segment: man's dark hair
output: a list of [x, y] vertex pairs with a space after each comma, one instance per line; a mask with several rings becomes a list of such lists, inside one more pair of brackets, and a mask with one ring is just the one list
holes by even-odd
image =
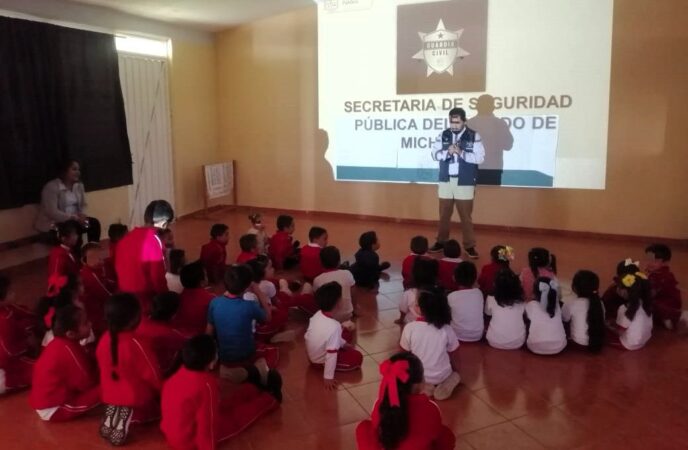
[[463, 122], [467, 121], [466, 120], [466, 113], [464, 109], [456, 107], [450, 110], [449, 115], [450, 118], [455, 117], [460, 117]]

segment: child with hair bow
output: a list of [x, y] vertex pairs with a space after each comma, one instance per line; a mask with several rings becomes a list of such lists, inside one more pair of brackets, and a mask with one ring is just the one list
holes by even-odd
[[530, 327], [526, 345], [531, 352], [542, 355], [552, 355], [560, 352], [567, 346], [567, 339], [562, 320], [562, 313], [559, 300], [559, 285], [555, 278], [541, 277], [535, 281], [533, 288], [535, 298], [529, 301], [526, 306], [526, 315], [530, 322]]

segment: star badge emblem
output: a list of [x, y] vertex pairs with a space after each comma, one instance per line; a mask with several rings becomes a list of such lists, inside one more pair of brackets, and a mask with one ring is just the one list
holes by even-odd
[[459, 46], [459, 40], [464, 30], [449, 31], [445, 29], [442, 19], [440, 19], [435, 30], [429, 33], [418, 32], [418, 33], [424, 47], [412, 57], [415, 59], [424, 60], [427, 66], [427, 71], [426, 76], [428, 77], [433, 73], [448, 73], [453, 76], [454, 72], [454, 64], [457, 58], [462, 58], [471, 54]]

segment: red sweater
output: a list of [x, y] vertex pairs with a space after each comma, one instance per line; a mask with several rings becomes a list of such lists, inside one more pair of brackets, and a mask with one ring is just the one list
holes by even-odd
[[107, 327], [104, 316], [104, 304], [110, 297], [114, 291], [115, 286], [105, 279], [104, 271], [96, 271], [88, 266], [84, 265], [81, 270], [80, 274], [83, 285], [83, 293], [80, 299], [84, 306], [88, 318], [92, 324], [93, 330], [96, 336], [100, 336]]
[[136, 407], [146, 406], [158, 397], [161, 387], [161, 378], [155, 354], [147, 342], [135, 336], [133, 332], [118, 333], [118, 363], [116, 369], [119, 379], [115, 381], [112, 377], [113, 368], [110, 333], [106, 332], [101, 338], [96, 349], [96, 355], [99, 367], [103, 402], [118, 406]]
[[216, 283], [223, 280], [227, 257], [225, 245], [214, 239], [213, 239], [201, 247], [200, 260], [206, 271], [209, 282]]
[[[443, 426], [439, 407], [423, 394], [415, 394], [409, 396], [408, 408], [409, 418], [408, 422], [409, 426], [407, 435], [396, 448], [396, 450], [450, 450], [454, 448], [455, 438], [453, 434], [447, 427]], [[383, 450], [378, 441], [376, 431], [380, 421], [378, 402], [373, 409], [372, 419], [360, 423], [356, 430], [356, 438], [359, 450]]]
[[459, 262], [446, 260], [447, 259], [441, 259], [439, 262], [439, 282], [440, 286], [447, 290], [454, 291], [459, 289], [458, 284], [454, 280], [454, 269], [458, 266]]
[[64, 276], [73, 275], [75, 276], [79, 274], [79, 265], [73, 253], [66, 247], [60, 245], [52, 248], [49, 254], [48, 265], [48, 276], [55, 274]]
[[179, 310], [172, 321], [172, 326], [184, 333], [191, 336], [204, 333], [206, 328], [207, 322], [208, 307], [215, 295], [208, 291], [202, 288], [196, 288], [194, 289], [184, 289], [181, 294]]
[[186, 340], [182, 334], [176, 330], [168, 323], [158, 321], [154, 321], [147, 318], [142, 320], [134, 334], [141, 337], [150, 344], [163, 373], [167, 371], [172, 367]]
[[27, 329], [34, 325], [37, 321], [37, 317], [33, 314], [29, 313], [14, 305], [0, 305], [0, 368], [4, 368], [9, 364], [12, 359], [17, 358], [24, 354], [28, 349], [28, 333]]
[[247, 252], [243, 251], [237, 256], [236, 263], [239, 264], [243, 264], [256, 258], [259, 255], [255, 252]]
[[668, 320], [677, 321], [681, 318], [682, 302], [681, 293], [678, 287], [678, 282], [668, 266], [663, 266], [658, 269], [649, 273], [648, 277], [652, 293], [652, 298], [655, 315], [659, 320]]
[[485, 296], [489, 295], [493, 295], [494, 291], [494, 282], [497, 274], [500, 270], [504, 268], [508, 268], [507, 265], [498, 263], [493, 261], [483, 266], [479, 275], [478, 279], [478, 283], [479, 287]]
[[216, 419], [219, 414], [219, 399], [220, 395], [216, 378], [212, 373], [192, 371], [182, 366], [165, 384], [162, 391], [162, 418], [160, 427], [170, 446], [176, 450], [215, 450], [217, 426]]
[[414, 254], [416, 253], [412, 253], [405, 258], [402, 263], [402, 271], [403, 285], [404, 289], [407, 289], [413, 285], [412, 277], [412, 273], [413, 265], [416, 259], [422, 255]]
[[163, 246], [157, 235], [156, 229], [152, 227], [139, 227], [128, 233], [117, 245], [117, 258], [114, 262], [120, 291], [151, 297], [160, 293], [167, 292], [167, 287], [164, 252]]
[[325, 272], [325, 269], [322, 265], [320, 258], [321, 247], [317, 246], [306, 245], [301, 248], [300, 259], [300, 266], [304, 277], [307, 281], [311, 282], [319, 275]]
[[287, 231], [278, 231], [269, 239], [269, 255], [274, 265], [275, 269], [282, 270], [286, 258], [294, 254], [294, 250], [292, 242], [292, 237]]
[[55, 337], [43, 351], [34, 367], [33, 380], [29, 401], [32, 408], [38, 410], [55, 407], [66, 404], [80, 394], [92, 388], [98, 384], [98, 373], [95, 362], [78, 342], [62, 337]]

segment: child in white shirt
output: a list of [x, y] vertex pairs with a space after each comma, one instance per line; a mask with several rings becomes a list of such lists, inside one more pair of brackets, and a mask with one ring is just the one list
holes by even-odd
[[495, 296], [488, 296], [485, 305], [485, 314], [491, 317], [486, 335], [489, 345], [498, 349], [509, 350], [521, 348], [526, 340], [526, 329], [523, 316], [525, 311], [523, 300], [523, 291], [518, 276], [509, 269], [503, 269], [495, 276]]
[[599, 295], [599, 277], [593, 272], [586, 270], [580, 270], [574, 276], [572, 283], [572, 290], [577, 298], [566, 301], [562, 309], [562, 317], [564, 321], [570, 323], [569, 337], [574, 343], [587, 348], [591, 353], [599, 352], [604, 344], [605, 330], [605, 310]]
[[259, 254], [267, 254], [268, 237], [265, 231], [265, 226], [262, 222], [262, 217], [260, 213], [256, 213], [248, 216], [251, 226], [247, 232], [247, 234], [252, 234], [256, 235], [257, 247]]
[[439, 273], [439, 264], [437, 260], [428, 258], [416, 258], [412, 267], [412, 287], [405, 291], [399, 305], [400, 313], [400, 317], [397, 322], [401, 324], [408, 323], [415, 321], [418, 316], [417, 312], [418, 298], [419, 290], [433, 287], [437, 285]]
[[456, 360], [459, 341], [450, 325], [451, 321], [451, 311], [443, 290], [438, 287], [425, 290], [420, 290], [417, 309], [418, 319], [404, 327], [400, 341], [401, 348], [414, 354], [422, 361], [425, 372], [426, 393], [438, 400], [448, 399], [460, 381], [460, 377], [457, 371]]
[[451, 325], [459, 340], [463, 342], [475, 342], [482, 339], [484, 331], [484, 319], [483, 315], [484, 305], [484, 298], [481, 290], [475, 286], [477, 278], [477, 270], [474, 264], [469, 261], [461, 261], [454, 270], [454, 281], [459, 286], [459, 290], [452, 292], [448, 297], [448, 301], [451, 309], [452, 317], [452, 321]]
[[166, 275], [168, 290], [174, 292], [181, 294], [184, 289], [180, 279], [180, 272], [182, 267], [186, 264], [185, 251], [180, 249], [171, 249], [169, 253], [169, 269]]
[[[353, 315], [354, 309], [351, 292], [351, 288], [355, 285], [355, 280], [350, 270], [339, 269], [341, 258], [339, 250], [333, 246], [327, 246], [320, 251], [320, 258], [323, 266], [326, 271], [316, 277], [313, 281], [313, 288], [316, 292], [322, 286], [333, 281], [337, 282], [342, 288], [342, 300], [334, 311], [332, 311], [333, 318], [341, 322], [349, 322]], [[351, 327], [352, 323], [348, 323], [347, 328]]]
[[643, 347], [651, 338], [653, 323], [651, 311], [651, 289], [646, 275], [634, 264], [630, 264], [624, 267], [619, 277], [618, 288], [617, 292], [622, 298], [626, 299], [626, 303], [618, 308], [616, 325], [612, 330], [618, 334], [619, 345], [628, 350], [637, 350]]
[[315, 298], [320, 310], [310, 318], [309, 325], [305, 335], [305, 341], [308, 357], [311, 363], [324, 366], [324, 382], [327, 390], [336, 390], [335, 371], [349, 371], [359, 369], [363, 359], [362, 354], [346, 342], [342, 335], [342, 325], [332, 317], [332, 313], [342, 301], [342, 288], [337, 282], [333, 281], [321, 286], [315, 293]]
[[526, 305], [526, 315], [530, 321], [529, 331], [527, 341], [527, 347], [532, 353], [543, 355], [551, 355], [559, 353], [566, 347], [567, 341], [562, 319], [561, 309], [558, 298], [558, 284], [555, 280], [545, 277], [539, 277], [532, 288], [537, 299], [528, 301]]

